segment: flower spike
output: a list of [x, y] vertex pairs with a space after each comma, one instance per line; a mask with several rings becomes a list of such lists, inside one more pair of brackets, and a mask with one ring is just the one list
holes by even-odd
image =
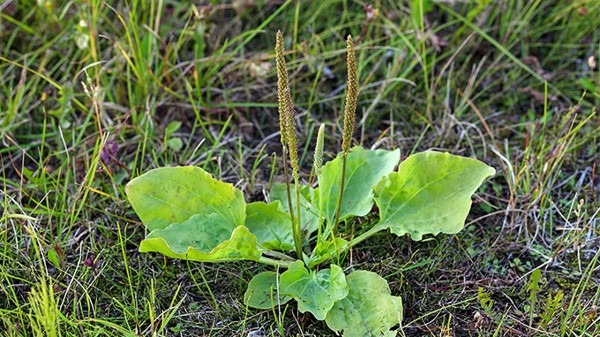
[[342, 152], [344, 156], [348, 153], [351, 144], [354, 131], [355, 119], [355, 115], [357, 106], [358, 90], [358, 73], [354, 47], [354, 43], [350, 34], [347, 39], [347, 73], [348, 71], [347, 86], [346, 101], [344, 113], [343, 138], [342, 141]]

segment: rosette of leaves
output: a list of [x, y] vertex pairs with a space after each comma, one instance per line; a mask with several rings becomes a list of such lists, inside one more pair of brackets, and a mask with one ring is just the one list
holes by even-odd
[[[320, 129], [314, 164], [318, 182], [316, 188], [300, 182], [297, 167], [291, 167], [293, 182], [288, 179], [286, 184], [275, 184], [270, 192], [270, 202], [246, 202], [241, 191], [230, 184], [218, 180], [199, 167], [165, 167], [152, 170], [130, 181], [125, 188], [129, 201], [149, 232], [140, 245], [141, 252], [157, 252], [170, 257], [205, 262], [224, 262], [236, 260], [250, 260], [278, 267], [279, 272], [271, 271], [259, 273], [250, 280], [243, 300], [250, 307], [266, 310], [295, 300], [300, 312], [310, 312], [317, 320], [324, 320], [331, 329], [346, 336], [395, 336], [392, 328], [399, 325], [402, 319], [402, 302], [400, 297], [392, 295], [386, 280], [373, 272], [356, 270], [346, 275], [342, 268], [343, 256], [350, 248], [376, 233], [386, 231], [399, 236], [407, 234], [414, 240], [421, 240], [425, 235], [454, 234], [462, 229], [472, 203], [471, 197], [486, 178], [494, 174], [495, 170], [479, 160], [433, 151], [412, 154], [400, 163], [400, 150], [371, 150], [349, 146], [353, 132], [354, 116], [344, 116], [343, 149], [336, 158], [322, 165], [323, 128]], [[291, 163], [297, 164], [294, 125], [285, 64], [278, 63], [281, 126], [283, 151], [291, 156]], [[349, 81], [345, 113], [354, 115], [358, 90], [356, 64], [352, 41], [349, 37], [348, 48]], [[369, 215], [376, 204], [378, 212], [369, 218], [375, 220], [352, 233], [341, 232], [338, 223]], [[280, 63], [283, 58], [282, 36], [279, 32], [277, 52]]]

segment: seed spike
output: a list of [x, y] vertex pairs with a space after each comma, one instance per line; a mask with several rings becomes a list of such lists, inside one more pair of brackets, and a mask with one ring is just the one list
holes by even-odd
[[282, 143], [288, 150], [292, 168], [292, 175], [298, 180], [299, 165], [298, 160], [298, 149], [296, 132], [295, 111], [292, 100], [287, 70], [284, 55], [284, 40], [282, 32], [278, 30], [276, 37], [276, 63], [278, 79], [278, 86], [279, 112], [281, 137]]
[[314, 163], [313, 165], [315, 173], [318, 176], [321, 172], [323, 160], [324, 138], [325, 124], [321, 124], [318, 130], [317, 137], [316, 145], [314, 155]]
[[350, 34], [347, 39], [347, 71], [348, 73], [346, 98], [344, 114], [343, 136], [342, 143], [342, 152], [344, 156], [348, 153], [351, 144], [354, 131], [355, 119], [355, 115], [357, 106], [358, 90], [358, 73], [354, 47], [354, 43]]
[[287, 151], [290, 159], [296, 195], [296, 216], [294, 216], [294, 211], [289, 180], [287, 172], [287, 165], [284, 165], [286, 181], [286, 188], [288, 199], [288, 205], [290, 212], [290, 218], [292, 225], [292, 233], [295, 245], [296, 253], [299, 259], [303, 258], [302, 246], [300, 206], [299, 177], [299, 172], [298, 149], [296, 132], [295, 113], [290, 90], [287, 70], [284, 55], [284, 40], [282, 32], [278, 31], [276, 35], [276, 67], [278, 80], [277, 91], [279, 104], [280, 132], [284, 156]]
[[354, 131], [355, 115], [357, 105], [358, 89], [358, 74], [357, 65], [354, 48], [354, 43], [350, 34], [347, 39], [347, 62], [348, 74], [345, 106], [344, 113], [343, 138], [342, 141], [342, 167], [339, 197], [331, 233], [332, 237], [335, 237], [336, 226], [338, 225], [344, 195], [346, 172], [346, 160], [351, 144]]

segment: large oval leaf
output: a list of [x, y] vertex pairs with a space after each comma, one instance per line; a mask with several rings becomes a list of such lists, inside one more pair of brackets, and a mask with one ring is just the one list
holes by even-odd
[[261, 254], [255, 237], [244, 225], [246, 205], [242, 193], [231, 185], [214, 179], [210, 174], [197, 167], [156, 168], [133, 180], [126, 186], [126, 192], [134, 209], [147, 228], [151, 231], [140, 245], [140, 251], [144, 252], [155, 251], [171, 257], [193, 260], [214, 262], [244, 259], [258, 260]]
[[244, 303], [251, 307], [259, 309], [270, 309], [278, 305], [286, 304], [292, 297], [282, 295], [279, 290], [279, 286], [277, 280], [278, 275], [274, 272], [263, 272], [254, 276], [250, 282], [249, 282], [247, 290], [244, 295]]
[[355, 271], [346, 277], [349, 292], [347, 297], [336, 302], [327, 315], [326, 322], [329, 328], [337, 332], [343, 331], [343, 337], [386, 336], [395, 336], [397, 333], [389, 330], [402, 322], [402, 301], [400, 297], [392, 296], [386, 280], [375, 273], [367, 271]]
[[248, 204], [246, 208], [246, 219], [245, 226], [257, 237], [258, 243], [267, 249], [285, 251], [290, 251], [294, 249], [294, 245], [290, 215], [280, 210], [280, 204], [278, 200], [270, 204], [262, 202], [256, 202]]
[[180, 223], [197, 214], [218, 213], [224, 219], [233, 224], [232, 229], [239, 225], [244, 225], [245, 209], [246, 205], [242, 193], [232, 185], [215, 179], [207, 172], [200, 168], [191, 166], [185, 167], [169, 167], [154, 169], [130, 181], [126, 187], [126, 193], [131, 204], [142, 221], [149, 230], [164, 228], [174, 223]]
[[196, 215], [184, 222], [173, 224], [165, 228], [152, 231], [140, 244], [139, 252], [158, 252], [170, 257], [196, 261], [213, 262], [219, 262], [239, 260], [258, 260], [262, 253], [258, 248], [256, 237], [244, 226], [239, 226], [232, 230], [227, 230], [226, 225], [218, 215], [207, 216], [203, 215]]
[[330, 269], [324, 269], [317, 272], [307, 270], [302, 261], [296, 261], [290, 265], [288, 270], [281, 274], [279, 286], [281, 290], [281, 294], [293, 297], [298, 303], [298, 308], [300, 312], [310, 312], [319, 320], [324, 320], [327, 314], [331, 309], [335, 302], [347, 296], [348, 292], [348, 288], [343, 271], [340, 267], [332, 264]]
[[410, 156], [400, 164], [398, 171], [387, 176], [375, 187], [375, 200], [379, 208], [380, 216], [380, 223], [376, 226], [382, 229], [389, 228], [397, 235], [410, 234], [412, 239], [421, 240], [424, 234], [437, 234], [441, 232], [451, 234], [459, 232], [463, 227], [472, 202], [471, 197], [485, 179], [496, 172], [493, 168], [478, 160], [434, 151], [427, 151]]
[[[355, 147], [348, 153], [346, 167], [345, 187], [340, 213], [340, 221], [352, 216], [365, 216], [373, 207], [373, 187], [386, 175], [392, 172], [394, 168], [398, 163], [400, 158], [400, 153], [398, 149], [393, 151], [381, 150], [367, 150], [360, 147]], [[324, 165], [318, 178], [319, 186], [315, 194], [315, 204], [319, 205], [323, 216], [330, 226], [334, 220], [340, 191], [342, 168], [342, 159], [340, 154], [338, 157]]]

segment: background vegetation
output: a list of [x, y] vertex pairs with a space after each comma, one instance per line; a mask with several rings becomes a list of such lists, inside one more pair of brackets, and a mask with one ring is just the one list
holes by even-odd
[[390, 282], [393, 294], [403, 296], [405, 311], [402, 336], [599, 336], [600, 171], [600, 74], [597, 63], [600, 56], [600, 2], [595, 0], [417, 1], [319, 1], [239, 0], [231, 2], [56, 0], [10, 0], [0, 3], [0, 261], [0, 336], [329, 336], [326, 326], [291, 307], [265, 312], [245, 309], [241, 297], [251, 276], [261, 267], [249, 262], [223, 265], [192, 263], [136, 252], [145, 231], [125, 199], [124, 186], [130, 179], [154, 167], [169, 165], [198, 165], [261, 201], [270, 183], [281, 180], [274, 61], [275, 31], [284, 31], [292, 91], [298, 112], [302, 162], [310, 163], [317, 125], [327, 123], [326, 149], [331, 155], [339, 151], [345, 79], [345, 36], [354, 35], [361, 78], [356, 143], [375, 148], [401, 147], [403, 155], [431, 148], [482, 159], [499, 171], [478, 193], [466, 229], [458, 235], [430, 237], [421, 242], [387, 236], [373, 237], [351, 252], [345, 266], [377, 271]]

